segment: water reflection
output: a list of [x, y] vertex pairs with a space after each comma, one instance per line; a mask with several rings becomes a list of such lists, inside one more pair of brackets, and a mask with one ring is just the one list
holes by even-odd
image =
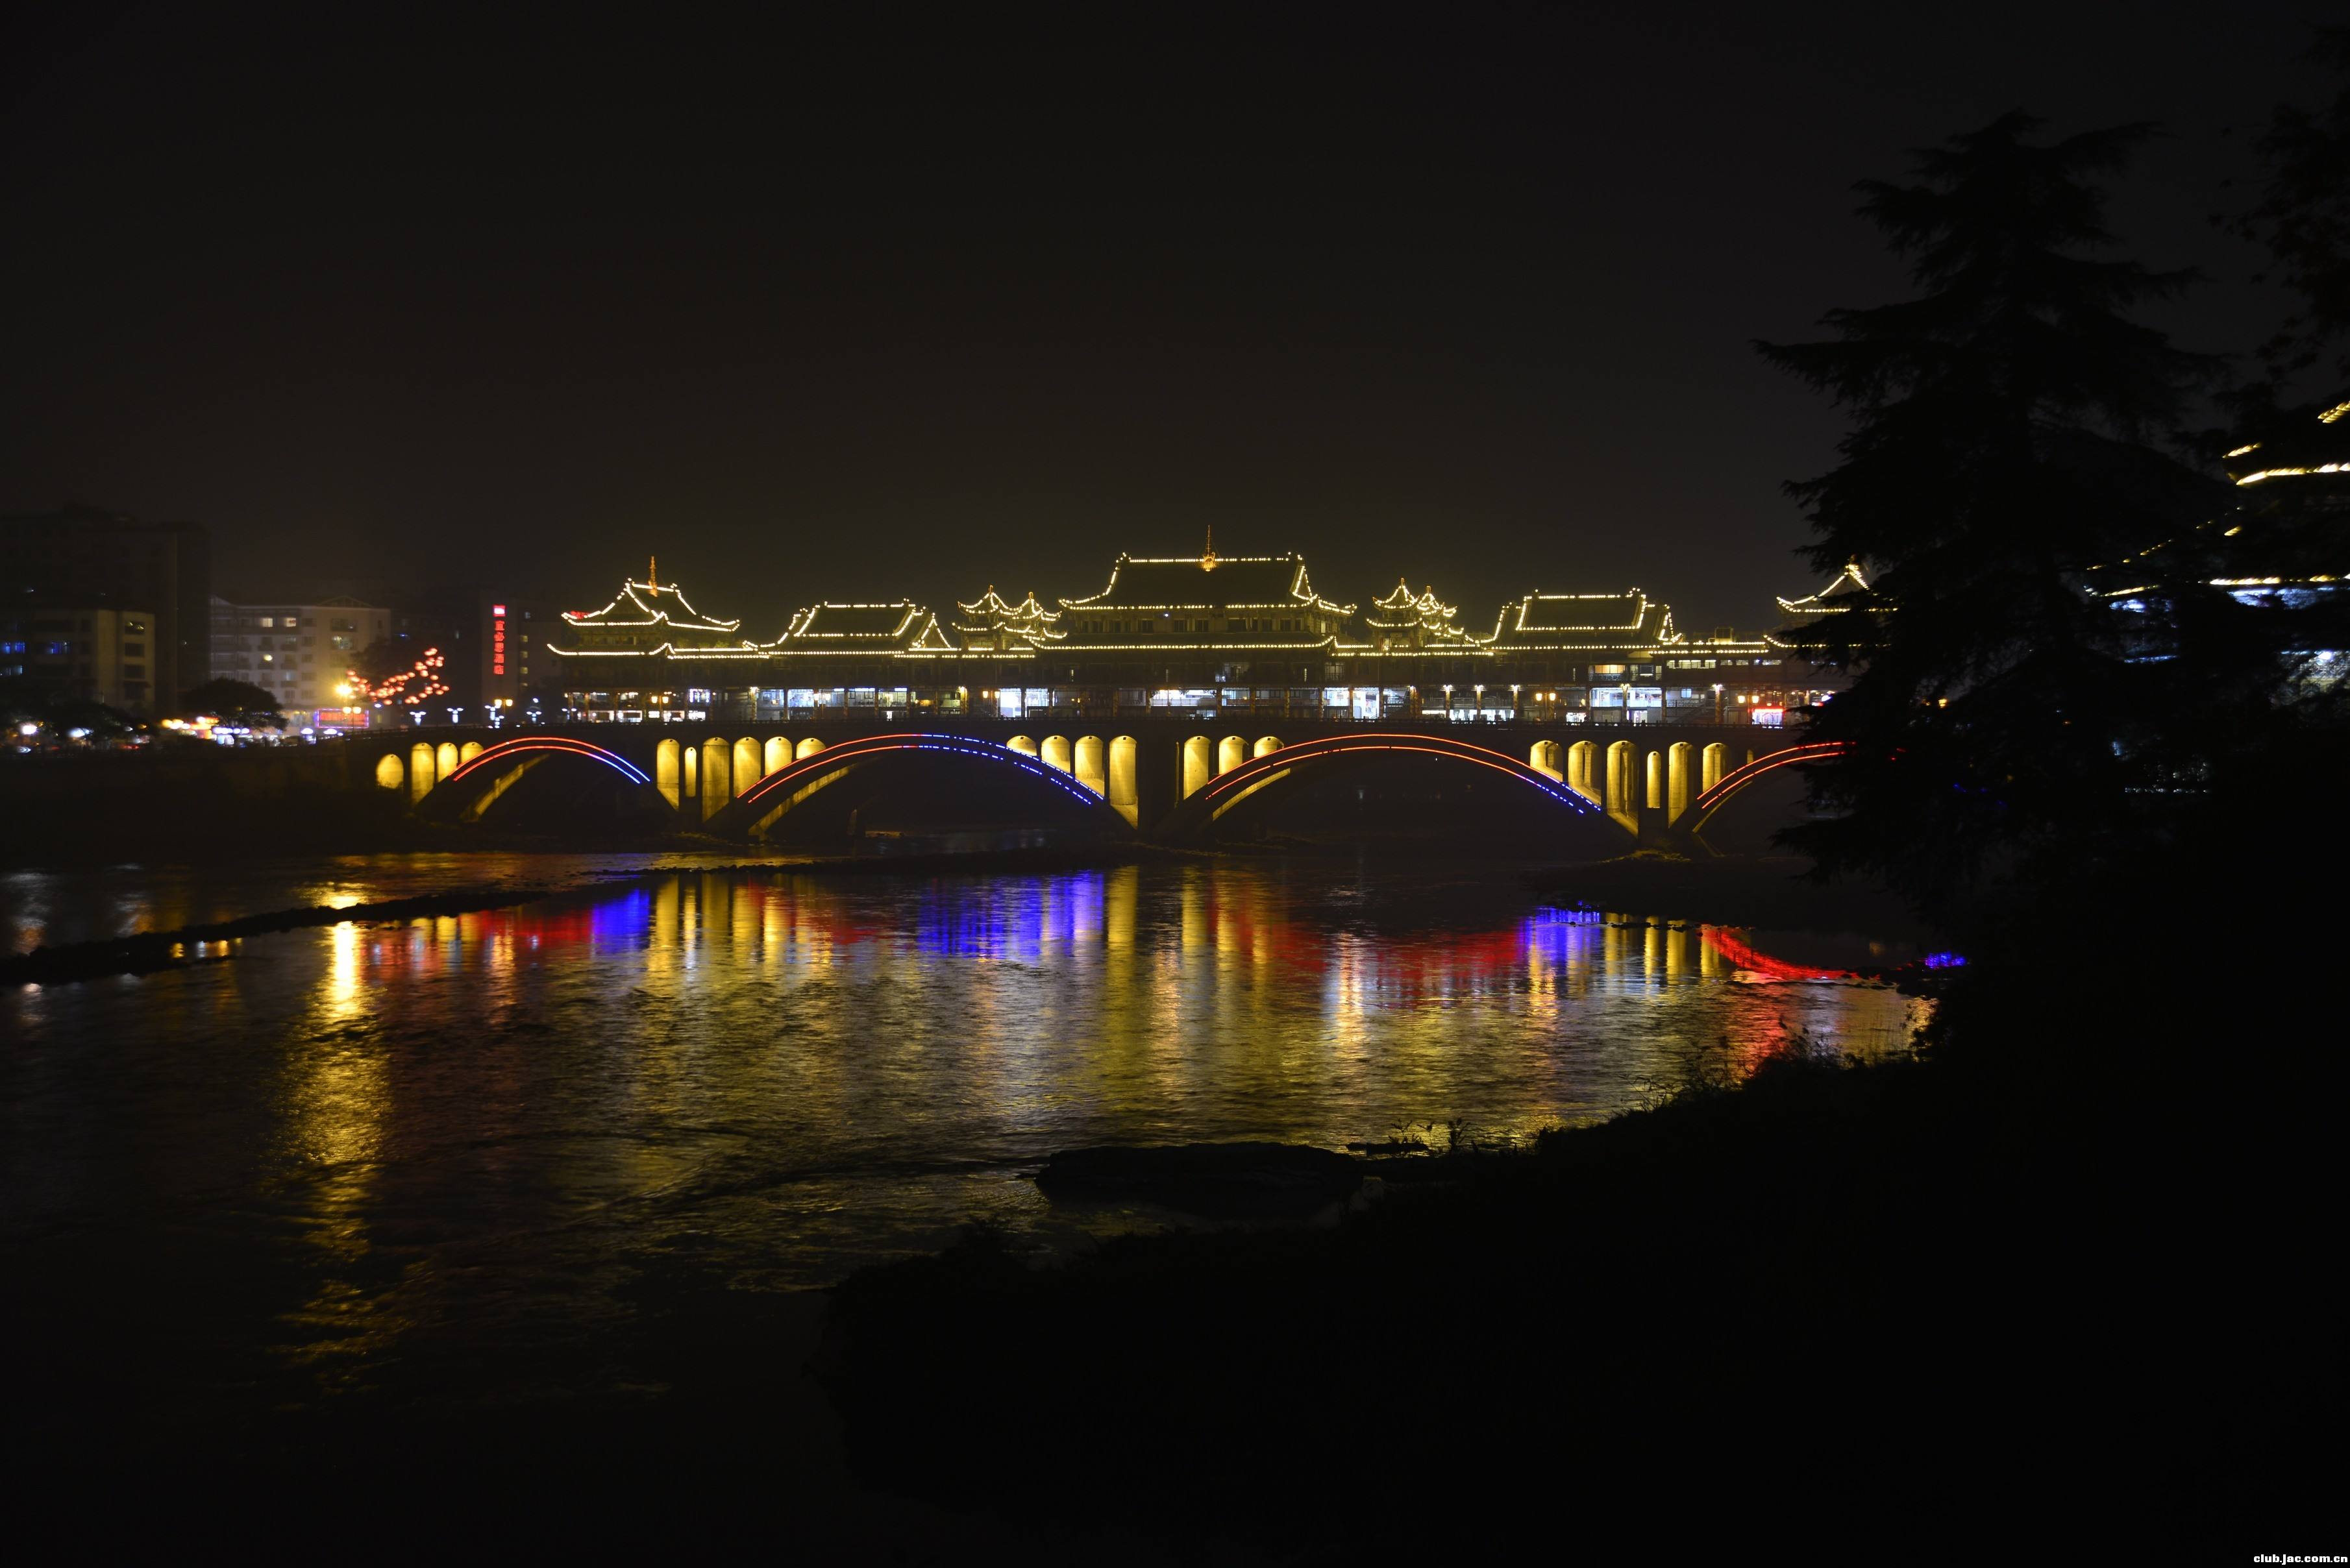
[[369, 1023], [372, 985], [380, 982], [380, 965], [370, 965], [369, 934], [353, 923], [328, 929], [329, 959], [323, 981], [316, 990], [307, 1033], [312, 1047], [290, 1059], [281, 1159], [287, 1169], [307, 1175], [298, 1215], [300, 1231], [317, 1257], [316, 1289], [286, 1316], [295, 1336], [290, 1357], [314, 1370], [323, 1389], [348, 1387], [374, 1356], [387, 1351], [405, 1324], [379, 1299], [359, 1269], [370, 1251], [369, 1220], [385, 1140], [384, 1121], [395, 1097], [390, 1064]]
[[[1859, 984], [1856, 971], [1773, 955], [1753, 933], [1683, 922], [1520, 906], [1472, 886], [1424, 888], [1369, 904], [1325, 877], [1230, 866], [1152, 873], [1130, 867], [1061, 876], [881, 882], [718, 872], [659, 876], [625, 888], [367, 933], [336, 927], [324, 1009], [337, 1017], [388, 993], [403, 1011], [447, 987], [479, 1017], [546, 1007], [545, 979], [561, 975], [563, 998], [602, 989], [595, 1032], [639, 1048], [607, 1071], [640, 1074], [677, 1060], [673, 1047], [723, 1054], [762, 1041], [794, 1053], [795, 1094], [843, 1096], [858, 1073], [895, 1062], [927, 1077], [893, 1113], [925, 1119], [952, 1106], [976, 1125], [1038, 1131], [1024, 1106], [1153, 1107], [1146, 1132], [1181, 1126], [1192, 1137], [1285, 1137], [1335, 1143], [1379, 1129], [1362, 1123], [1471, 1108], [1497, 1132], [1604, 1116], [1636, 1099], [1674, 1046], [1702, 1037], [1757, 1056], [1794, 1032], [1837, 1047], [1895, 1049], [1916, 1023], [1904, 998]], [[705, 1081], [692, 1092], [722, 1098], [750, 1091], [743, 1083]]]
[[[577, 867], [570, 892], [514, 908], [375, 927], [349, 924], [244, 940], [227, 962], [0, 996], [0, 1029], [22, 1046], [0, 1056], [0, 1215], [15, 1261], [37, 1269], [47, 1237], [149, 1223], [158, 1212], [264, 1253], [297, 1282], [253, 1332], [327, 1393], [382, 1375], [441, 1334], [556, 1340], [622, 1312], [629, 1262], [686, 1238], [743, 1285], [823, 1283], [869, 1259], [933, 1244], [976, 1214], [1051, 1236], [1066, 1228], [1021, 1177], [1053, 1149], [1091, 1143], [1269, 1138], [1335, 1147], [1435, 1120], [1504, 1136], [1602, 1116], [1649, 1096], [1690, 1047], [1718, 1048], [1750, 1064], [1795, 1033], [1842, 1050], [1898, 1049], [1918, 1020], [1900, 993], [1842, 977], [1872, 957], [1799, 950], [1766, 934], [1533, 907], [1506, 875], [1364, 876], [1330, 867], [1222, 864], [1014, 877], [843, 877], [689, 870], [596, 883], [610, 862]], [[421, 877], [484, 880], [482, 867], [305, 872], [284, 885], [369, 900], [416, 890]], [[117, 884], [95, 913], [56, 887], [11, 889], [47, 926], [119, 919], [136, 888]], [[557, 880], [537, 864], [506, 870], [515, 879]]]

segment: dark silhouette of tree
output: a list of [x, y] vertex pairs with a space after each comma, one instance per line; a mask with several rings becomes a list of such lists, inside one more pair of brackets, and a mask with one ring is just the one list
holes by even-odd
[[2038, 121], [2019, 112], [1915, 156], [1916, 183], [1863, 182], [1860, 209], [1911, 262], [1918, 298], [1827, 314], [1831, 341], [1757, 345], [1769, 360], [1826, 393], [1856, 417], [1832, 472], [1787, 486], [1815, 526], [1810, 558], [1823, 573], [1864, 562], [1873, 588], [1797, 637], [1805, 653], [1853, 678], [1814, 718], [1815, 738], [1851, 742], [1848, 758], [1813, 771], [1813, 801], [1828, 815], [1786, 836], [1830, 873], [1873, 872], [1939, 915], [1992, 881], [2069, 877], [2138, 845], [2129, 792], [2143, 782], [2150, 701], [2142, 667], [2129, 660], [2134, 628], [2087, 587], [2091, 568], [2132, 557], [2226, 505], [2224, 489], [2158, 448], [2189, 386], [2210, 367], [2126, 314], [2191, 282], [2191, 275], [2087, 254], [2109, 244], [2098, 178], [2120, 169], [2147, 128], [2125, 126], [2035, 144]]
[[2191, 784], [2218, 827], [2247, 820], [2273, 796], [2277, 779], [2336, 777], [2350, 760], [2350, 701], [2343, 680], [2350, 651], [2350, 597], [2339, 587], [2345, 529], [2350, 520], [2350, 26], [2318, 29], [2309, 57], [2334, 69], [2339, 83], [2330, 103], [2317, 109], [2282, 105], [2255, 145], [2268, 171], [2255, 204], [2225, 224], [2271, 252], [2272, 275], [2297, 302], [2251, 357], [2260, 372], [2221, 396], [2231, 427], [2209, 438], [2238, 484], [2230, 507], [2134, 566], [2170, 678], [2168, 772]]
[[249, 682], [221, 677], [205, 682], [182, 694], [182, 712], [187, 716], [212, 715], [241, 722], [283, 728], [286, 717], [278, 710], [278, 700], [269, 692]]
[[2274, 401], [2276, 385], [2334, 354], [2331, 370], [2336, 381], [2350, 381], [2350, 26], [2319, 28], [2310, 57], [2343, 74], [2343, 84], [2329, 105], [2314, 111], [2293, 105], [2281, 106], [2255, 146], [2267, 166], [2267, 179], [2254, 205], [2228, 224], [2232, 230], [2266, 246], [2274, 261], [2275, 275], [2301, 302], [2258, 350], [2269, 381], [2254, 393]]
[[407, 633], [398, 633], [379, 639], [367, 646], [358, 656], [351, 668], [370, 684], [388, 680], [411, 668], [425, 649], [421, 640]]

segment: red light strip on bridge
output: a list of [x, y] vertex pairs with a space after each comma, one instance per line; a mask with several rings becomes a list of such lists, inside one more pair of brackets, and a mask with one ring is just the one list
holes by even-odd
[[451, 772], [443, 782], [454, 782], [485, 763], [525, 753], [537, 752], [560, 753], [582, 756], [601, 763], [638, 784], [650, 784], [650, 776], [620, 756], [591, 743], [560, 736], [546, 735], [520, 738], [485, 749]]
[[1701, 793], [1690, 807], [1691, 813], [1701, 813], [1719, 804], [1754, 778], [1773, 769], [1803, 763], [1823, 761], [1847, 753], [1852, 748], [1848, 742], [1810, 742], [1767, 754], [1740, 767], [1719, 780], [1713, 787]]

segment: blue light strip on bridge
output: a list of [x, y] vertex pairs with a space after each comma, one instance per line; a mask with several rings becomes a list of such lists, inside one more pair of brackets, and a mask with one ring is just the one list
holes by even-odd
[[514, 740], [485, 749], [451, 772], [445, 782], [455, 782], [483, 764], [525, 753], [540, 752], [577, 755], [604, 763], [638, 784], [650, 784], [650, 777], [620, 756], [591, 743], [565, 737], [543, 736]]
[[[1574, 791], [1567, 790], [1503, 753], [1440, 737], [1411, 736], [1340, 737], [1298, 742], [1256, 758], [1211, 782], [1203, 791], [1202, 799], [1237, 784], [1252, 782], [1278, 769], [1321, 756], [1336, 756], [1354, 752], [1376, 750], [1413, 752], [1490, 767], [1529, 784], [1581, 815], [1594, 815], [1602, 809]], [[1409, 744], [1374, 743], [1374, 740], [1409, 740]]]
[[857, 760], [895, 751], [929, 751], [945, 753], [1010, 765], [1052, 784], [1089, 806], [1103, 806], [1105, 799], [1060, 771], [1008, 747], [970, 737], [910, 732], [901, 735], [867, 737], [820, 751], [767, 776], [743, 794], [743, 801], [754, 801], [793, 776], [806, 776], [818, 772], [826, 764]]

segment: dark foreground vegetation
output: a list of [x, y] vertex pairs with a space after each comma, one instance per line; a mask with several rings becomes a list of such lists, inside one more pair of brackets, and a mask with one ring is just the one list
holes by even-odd
[[1312, 1561], [1492, 1540], [1511, 1522], [1682, 1536], [1699, 1529], [1859, 1546], [1897, 1536], [2000, 1542], [2294, 1534], [2326, 1523], [2350, 1389], [2330, 1261], [2343, 1075], [2325, 1019], [2247, 998], [2199, 1000], [2137, 962], [2100, 977], [2054, 965], [2028, 982], [1973, 986], [1923, 1060], [1851, 1068], [1792, 1051], [1736, 1089], [1708, 1062], [1669, 1104], [1518, 1150], [1380, 1163], [1388, 1195], [1337, 1225], [1129, 1238], [1059, 1266], [1035, 1266], [983, 1235], [942, 1256], [866, 1272], [837, 1292], [824, 1368], [862, 1480], [994, 1517], [1052, 1503], [1101, 1525], [1148, 1517], [1180, 1540], [1241, 1542]]

